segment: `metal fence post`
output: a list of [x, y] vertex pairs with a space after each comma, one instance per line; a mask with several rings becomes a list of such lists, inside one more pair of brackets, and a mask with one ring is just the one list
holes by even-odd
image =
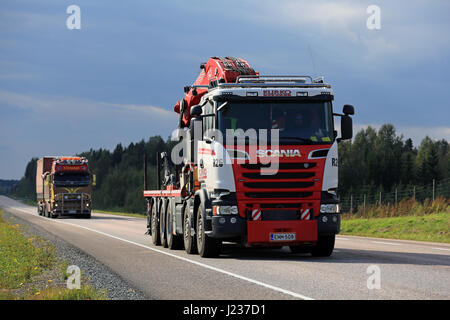
[[353, 197], [351, 194], [350, 199], [350, 212], [353, 213]]
[[432, 200], [434, 203], [435, 199], [435, 179], [433, 179], [432, 195]]

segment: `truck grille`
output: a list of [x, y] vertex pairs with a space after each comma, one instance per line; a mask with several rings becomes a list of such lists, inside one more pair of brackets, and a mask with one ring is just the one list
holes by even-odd
[[317, 189], [320, 178], [317, 174], [317, 163], [313, 162], [280, 162], [278, 165], [278, 171], [271, 175], [267, 175], [261, 174], [261, 169], [269, 168], [271, 164], [240, 164], [235, 173], [237, 180], [238, 190], [242, 190], [244, 198], [255, 199], [272, 199], [277, 198], [298, 199], [309, 198], [313, 196], [313, 189]]

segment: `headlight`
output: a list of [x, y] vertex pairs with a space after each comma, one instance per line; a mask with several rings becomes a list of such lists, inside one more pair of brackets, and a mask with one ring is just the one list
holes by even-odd
[[86, 203], [86, 207], [89, 207], [89, 203]]
[[77, 198], [79, 201], [81, 199], [81, 195], [78, 195]]
[[64, 195], [64, 199], [67, 200], [68, 200], [69, 196], [68, 198], [68, 195]]
[[58, 207], [58, 203], [53, 204], [56, 206], [54, 207]]
[[234, 215], [238, 214], [238, 210], [237, 206], [213, 206], [213, 214], [216, 215]]
[[340, 209], [339, 204], [322, 204], [320, 208], [320, 212], [323, 213], [339, 213], [340, 211]]

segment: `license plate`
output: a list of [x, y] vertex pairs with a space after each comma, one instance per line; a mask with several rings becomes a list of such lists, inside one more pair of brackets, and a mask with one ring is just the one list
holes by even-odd
[[294, 233], [271, 233], [270, 236], [270, 241], [295, 241], [296, 239], [296, 234]]
[[76, 212], [76, 210], [69, 210], [68, 213], [71, 214], [75, 214]]

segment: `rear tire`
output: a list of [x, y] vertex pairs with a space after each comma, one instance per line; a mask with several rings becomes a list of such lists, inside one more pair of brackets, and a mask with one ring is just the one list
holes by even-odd
[[332, 235], [326, 235], [320, 236], [319, 235], [317, 244], [314, 246], [311, 252], [311, 255], [317, 257], [327, 257], [331, 255], [334, 249], [335, 241], [335, 236], [334, 234]]
[[160, 211], [160, 223], [159, 221], [160, 227], [160, 233], [161, 245], [165, 248], [167, 248], [167, 243], [166, 224], [166, 214], [168, 206], [168, 202], [165, 198], [162, 202], [162, 207]]
[[161, 244], [159, 230], [159, 217], [157, 207], [157, 201], [156, 200], [153, 204], [152, 209], [151, 231], [152, 233], [152, 243], [155, 245], [159, 245]]
[[205, 258], [210, 257], [217, 257], [220, 253], [221, 241], [208, 237], [205, 232], [205, 221], [201, 205], [199, 205], [197, 212], [197, 223], [196, 234], [198, 251], [200, 256]]
[[50, 218], [54, 219], [58, 217], [58, 215], [56, 214], [52, 214], [54, 213], [50, 211], [49, 214]]
[[190, 205], [188, 202], [185, 207], [183, 218], [183, 238], [185, 250], [188, 254], [195, 254], [198, 252], [197, 249], [197, 243], [194, 235], [192, 235], [191, 231], [192, 225], [191, 227], [190, 209]]
[[170, 202], [174, 200], [169, 200], [169, 202], [167, 206], [166, 217], [166, 229], [167, 245], [169, 249], [174, 250], [181, 249], [182, 247], [182, 238], [178, 235], [174, 235], [172, 230], [173, 224], [173, 218], [174, 212], [172, 211], [173, 205], [172, 207]]
[[151, 226], [152, 220], [152, 209], [154, 205], [155, 204], [151, 202], [151, 205], [150, 210], [147, 210], [147, 217], [146, 217], [148, 233], [151, 237], [152, 234]]

